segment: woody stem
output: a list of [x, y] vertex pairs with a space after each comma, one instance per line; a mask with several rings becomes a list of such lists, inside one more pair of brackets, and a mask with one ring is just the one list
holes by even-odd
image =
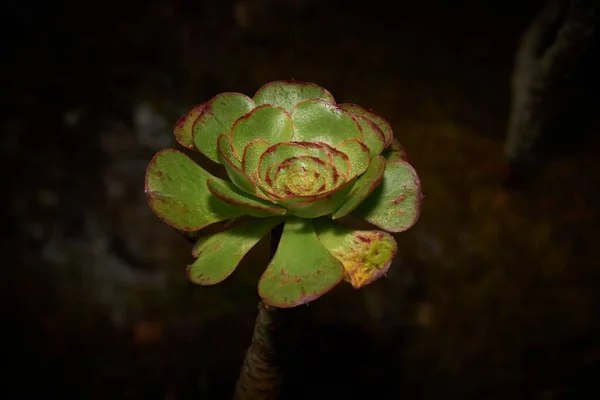
[[[301, 306], [288, 309], [275, 308], [262, 301], [258, 305], [258, 313], [250, 346], [247, 351], [236, 387], [233, 400], [273, 400], [278, 399], [284, 377], [285, 369], [290, 353], [294, 348], [301, 334], [308, 308]], [[274, 254], [283, 230], [283, 224], [276, 227], [271, 234], [271, 258]]]

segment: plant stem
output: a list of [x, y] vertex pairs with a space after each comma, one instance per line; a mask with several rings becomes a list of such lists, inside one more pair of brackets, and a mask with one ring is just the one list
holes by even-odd
[[[258, 306], [258, 312], [251, 343], [247, 351], [236, 387], [233, 400], [274, 400], [278, 398], [284, 376], [284, 369], [289, 356], [300, 336], [307, 312], [307, 307], [300, 306], [288, 309], [282, 309], [271, 306], [261, 301]], [[271, 232], [271, 257], [273, 256], [278, 244], [284, 225], [280, 225]]]

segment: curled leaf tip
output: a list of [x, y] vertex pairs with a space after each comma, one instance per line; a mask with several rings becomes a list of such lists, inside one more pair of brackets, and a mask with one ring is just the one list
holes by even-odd
[[194, 144], [193, 133], [193, 125], [196, 120], [202, 112], [206, 104], [206, 102], [198, 105], [193, 108], [181, 117], [176, 123], [174, 129], [174, 135], [178, 143], [179, 143], [184, 147], [189, 148], [187, 149], [197, 150]]
[[325, 218], [315, 220], [315, 227], [319, 241], [343, 264], [345, 272], [344, 279], [357, 289], [375, 281], [387, 272], [398, 250], [395, 239], [389, 233], [375, 230], [370, 231], [360, 230], [353, 230], [342, 227]]

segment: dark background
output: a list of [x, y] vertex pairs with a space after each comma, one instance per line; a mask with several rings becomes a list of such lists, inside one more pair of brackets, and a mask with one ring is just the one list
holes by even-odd
[[[358, 292], [343, 284], [310, 306], [311, 320], [293, 362], [293, 373], [283, 398], [410, 399], [532, 399], [595, 398], [600, 360], [598, 236], [598, 140], [593, 134], [583, 146], [547, 160], [527, 186], [509, 191], [503, 184], [507, 164], [502, 153], [509, 102], [509, 78], [519, 37], [541, 6], [541, 1], [506, 1], [499, 4], [478, 1], [364, 2], [301, 0], [80, 2], [13, 2], [3, 6], [2, 85], [3, 101], [2, 172], [2, 307], [4, 399], [48, 395], [87, 399], [229, 399], [252, 331], [258, 297], [255, 283], [268, 261], [268, 243], [259, 243], [229, 280], [214, 287], [197, 287], [185, 280], [184, 267], [191, 259], [189, 244], [150, 213], [143, 192], [143, 176], [148, 161], [157, 150], [176, 145], [171, 132], [176, 119], [192, 106], [226, 90], [252, 94], [267, 81], [290, 78], [315, 82], [327, 88], [341, 102], [354, 102], [377, 111], [389, 120], [420, 176], [425, 196], [421, 218], [414, 229], [396, 236], [401, 251], [387, 277]], [[571, 131], [567, 130], [558, 140], [569, 144]], [[569, 128], [580, 130], [577, 120]]]

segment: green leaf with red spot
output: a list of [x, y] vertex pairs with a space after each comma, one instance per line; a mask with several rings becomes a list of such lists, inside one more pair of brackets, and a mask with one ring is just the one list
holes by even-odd
[[332, 215], [332, 219], [342, 218], [350, 213], [356, 208], [381, 184], [386, 166], [386, 159], [382, 156], [376, 156], [371, 162], [366, 172], [359, 177], [357, 179], [349, 193], [340, 193], [340, 197], [337, 193], [333, 195], [333, 200], [336, 208]]
[[283, 215], [287, 213], [286, 209], [277, 205], [250, 195], [243, 192], [233, 184], [229, 182], [213, 179], [208, 179], [207, 184], [208, 188], [213, 195], [222, 201], [244, 210], [244, 215], [250, 215], [258, 217], [263, 217], [275, 215]]
[[228, 134], [236, 120], [243, 116], [256, 107], [252, 99], [240, 93], [223, 93], [216, 96], [208, 102], [194, 123], [192, 128], [194, 143], [197, 149], [208, 158], [215, 162], [219, 162], [217, 147], [217, 138], [222, 133]]
[[149, 164], [146, 173], [145, 191], [149, 205], [155, 214], [165, 222], [175, 228], [186, 231], [195, 231], [214, 223], [247, 214], [244, 210], [221, 201], [213, 196], [209, 190], [206, 183], [208, 179], [213, 179], [217, 182], [225, 182], [208, 173], [182, 152], [172, 149], [165, 149], [156, 154]]
[[269, 105], [263, 105], [256, 108], [236, 121], [231, 130], [232, 145], [236, 153], [242, 157], [245, 146], [250, 142], [257, 139], [262, 139], [272, 144], [291, 141], [293, 132], [291, 118], [289, 113], [280, 107]]
[[386, 139], [384, 134], [380, 128], [371, 120], [364, 116], [360, 115], [355, 115], [356, 118], [361, 128], [363, 135], [363, 143], [368, 147], [370, 151], [370, 155], [371, 159], [377, 156], [382, 152], [386, 145]]
[[189, 265], [187, 269], [188, 279], [194, 283], [202, 285], [212, 285], [220, 282], [230, 276], [246, 254], [273, 228], [285, 220], [280, 217], [271, 217], [251, 220], [243, 225], [202, 238], [194, 246], [193, 253], [197, 258], [193, 264]]
[[255, 187], [253, 183], [242, 169], [241, 161], [238, 158], [233, 149], [230, 136], [225, 134], [220, 134], [217, 140], [217, 146], [220, 163], [224, 166], [231, 181], [239, 188], [250, 194], [255, 194]]
[[401, 232], [407, 230], [415, 224], [419, 216], [422, 197], [420, 182], [416, 172], [410, 164], [401, 160], [386, 161], [386, 167], [381, 185], [355, 210], [354, 215], [360, 216], [370, 223], [389, 232]]
[[299, 103], [292, 113], [292, 120], [294, 128], [294, 140], [298, 141], [317, 142], [322, 142], [334, 146], [344, 140], [353, 138], [361, 140], [362, 136], [362, 132], [358, 123], [351, 113], [345, 111], [334, 104], [320, 99], [310, 99]]
[[205, 107], [206, 103], [201, 103], [203, 104], [198, 105], [193, 108], [188, 112], [181, 117], [175, 124], [174, 133], [176, 140], [183, 146], [189, 149], [193, 150], [197, 150], [194, 144], [193, 133], [192, 129], [193, 125], [196, 120], [200, 115]]
[[254, 96], [254, 100], [257, 105], [266, 104], [276, 105], [284, 108], [287, 112], [291, 113], [296, 105], [303, 100], [315, 98], [320, 98], [335, 104], [333, 96], [325, 89], [313, 83], [294, 81], [273, 81], [260, 88]]
[[275, 254], [261, 278], [258, 286], [259, 294], [265, 302], [276, 307], [285, 308], [292, 307], [312, 301], [329, 291], [343, 279], [344, 269], [341, 262], [328, 251], [317, 238], [313, 227], [312, 220], [308, 219], [291, 218], [286, 221], [279, 245]]
[[347, 111], [352, 113], [358, 116], [363, 116], [369, 119], [375, 123], [383, 133], [385, 137], [385, 148], [389, 145], [394, 137], [392, 129], [390, 125], [384, 118], [372, 111], [366, 109], [358, 105], [349, 103], [339, 104], [340, 108]]
[[345, 274], [344, 279], [357, 289], [362, 287], [376, 280], [387, 272], [398, 250], [396, 242], [392, 235], [386, 232], [375, 230], [352, 230], [341, 226], [326, 218], [320, 218], [313, 221], [317, 237], [326, 249], [332, 253], [344, 266]]

